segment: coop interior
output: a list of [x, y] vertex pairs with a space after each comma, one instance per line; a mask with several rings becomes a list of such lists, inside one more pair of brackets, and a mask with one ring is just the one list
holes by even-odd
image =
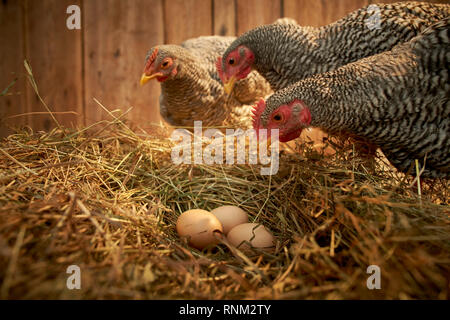
[[[0, 1], [0, 235], [0, 299], [245, 299], [450, 299], [450, 205], [449, 179], [419, 179], [413, 166], [408, 173], [398, 172], [379, 150], [372, 156], [359, 152], [351, 141], [342, 141], [316, 128], [303, 131], [300, 137], [287, 143], [281, 142], [276, 174], [260, 174], [267, 163], [177, 163], [173, 161], [174, 140], [170, 137], [179, 127], [170, 124], [161, 117], [159, 99], [163, 83], [153, 80], [141, 86], [140, 81], [150, 47], [165, 44], [179, 44], [188, 39], [213, 35], [237, 37], [258, 26], [270, 24], [282, 17], [292, 18], [301, 26], [319, 27], [328, 25], [356, 10], [372, 4], [395, 2], [366, 0], [42, 0]], [[243, 244], [226, 236], [222, 226], [216, 227], [209, 245], [196, 245], [188, 231], [183, 233], [180, 216], [190, 210], [206, 215], [222, 206], [238, 207], [245, 213], [243, 222], [252, 224], [248, 232], [254, 236]], [[270, 238], [268, 245], [250, 246], [258, 227], [264, 228]], [[370, 266], [378, 266], [381, 288], [370, 287]], [[71, 266], [75, 266], [81, 278], [70, 284]], [[208, 142], [200, 141], [200, 150], [204, 150]], [[180, 109], [180, 114], [189, 116], [189, 110]], [[449, 4], [444, 0], [430, 2]]]

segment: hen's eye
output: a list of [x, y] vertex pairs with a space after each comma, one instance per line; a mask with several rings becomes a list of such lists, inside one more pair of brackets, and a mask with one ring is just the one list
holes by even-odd
[[161, 64], [161, 68], [165, 69], [171, 66], [172, 63], [171, 59], [168, 59], [164, 60]]
[[273, 120], [276, 122], [278, 122], [282, 121], [282, 115], [280, 114], [276, 114], [273, 116]]
[[229, 60], [229, 64], [232, 65], [233, 65], [235, 61], [233, 60], [235, 59], [231, 58]]

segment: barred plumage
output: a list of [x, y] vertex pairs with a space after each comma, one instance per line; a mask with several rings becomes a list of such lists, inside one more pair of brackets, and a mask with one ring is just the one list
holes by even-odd
[[399, 2], [401, 3], [371, 5], [355, 11], [334, 23], [319, 28], [298, 26], [294, 23], [264, 25], [249, 31], [237, 38], [227, 49], [222, 56], [221, 77], [226, 83], [245, 77], [245, 70], [249, 65], [260, 73], [271, 85], [274, 90], [278, 90], [312, 75], [329, 71], [353, 61], [392, 49], [396, 45], [410, 40], [426, 27], [450, 15], [450, 6], [445, 4], [437, 4], [414, 2]]
[[401, 171], [409, 171], [417, 158], [422, 166], [425, 162], [424, 177], [450, 177], [450, 81], [449, 77], [450, 55], [450, 16], [427, 28], [409, 42], [397, 45], [392, 50], [362, 59], [329, 72], [299, 81], [282, 90], [278, 91], [268, 98], [266, 104], [261, 101], [256, 111], [255, 128], [280, 128], [280, 137], [295, 138], [304, 127], [309, 126], [319, 127], [330, 132], [342, 133], [361, 137], [379, 146], [391, 163]]

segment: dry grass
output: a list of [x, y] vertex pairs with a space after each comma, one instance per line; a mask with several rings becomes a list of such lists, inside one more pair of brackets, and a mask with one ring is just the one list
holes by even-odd
[[[303, 299], [450, 299], [450, 258], [449, 181], [423, 181], [418, 189], [416, 181], [396, 172], [381, 158], [374, 162], [355, 154], [355, 148], [338, 146], [334, 156], [325, 156], [306, 144], [295, 146], [295, 152], [282, 152], [279, 172], [273, 176], [261, 176], [258, 165], [173, 165], [170, 155], [173, 145], [163, 132], [143, 133], [137, 128], [129, 129], [118, 117], [96, 101], [114, 120], [98, 123], [78, 131], [65, 129], [54, 119], [57, 129], [47, 133], [23, 130], [0, 141], [0, 298], [7, 299]], [[244, 254], [226, 243], [201, 251], [189, 247], [175, 233], [175, 223], [180, 213], [191, 208], [211, 209], [226, 204], [238, 205], [247, 211], [252, 221], [263, 223], [277, 238], [275, 252], [256, 251]], [[369, 290], [366, 286], [368, 265], [378, 265], [381, 270], [381, 290]], [[81, 269], [81, 290], [67, 290], [68, 265], [78, 265]], [[31, 86], [40, 97], [30, 66], [24, 62]], [[52, 112], [41, 98], [45, 111]]]
[[[171, 141], [156, 134], [138, 134], [116, 120], [77, 131], [58, 128], [49, 133], [21, 131], [0, 142], [0, 297], [4, 299], [103, 299], [107, 298], [156, 299], [449, 299], [450, 270], [449, 181], [435, 181], [423, 183], [421, 200], [408, 179], [378, 162], [374, 172], [365, 169], [361, 159], [351, 158], [349, 150], [341, 150], [333, 157], [324, 157], [302, 146], [303, 154], [283, 153], [280, 160], [280, 171], [275, 176], [260, 176], [258, 165], [174, 165], [170, 160]], [[246, 255], [224, 244], [202, 251], [188, 247], [175, 233], [175, 222], [180, 213], [191, 208], [211, 209], [226, 204], [238, 205], [247, 211], [252, 220], [260, 222], [273, 232], [278, 241], [275, 253], [256, 252]], [[66, 289], [66, 268], [73, 263], [81, 268], [82, 290]], [[366, 268], [373, 263], [381, 268], [382, 290], [368, 290]]]

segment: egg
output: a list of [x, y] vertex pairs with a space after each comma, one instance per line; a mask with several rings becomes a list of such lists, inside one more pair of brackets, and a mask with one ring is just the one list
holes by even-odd
[[239, 249], [244, 249], [244, 250], [249, 248], [248, 244], [242, 241], [248, 241], [253, 247], [258, 248], [269, 248], [275, 245], [274, 237], [263, 225], [255, 223], [245, 223], [236, 226], [230, 230], [227, 236], [228, 241]]
[[223, 229], [224, 234], [228, 234], [229, 231], [234, 227], [240, 224], [247, 223], [248, 219], [247, 213], [239, 207], [230, 205], [225, 205], [227, 206], [222, 206], [215, 209], [210, 212], [215, 215], [220, 222], [222, 223]]
[[176, 230], [180, 237], [187, 237], [189, 245], [190, 245], [198, 249], [202, 249], [209, 245], [219, 242], [214, 234], [217, 231], [224, 232], [220, 221], [213, 214], [208, 211], [200, 209], [194, 209], [183, 212], [178, 219], [176, 225]]

